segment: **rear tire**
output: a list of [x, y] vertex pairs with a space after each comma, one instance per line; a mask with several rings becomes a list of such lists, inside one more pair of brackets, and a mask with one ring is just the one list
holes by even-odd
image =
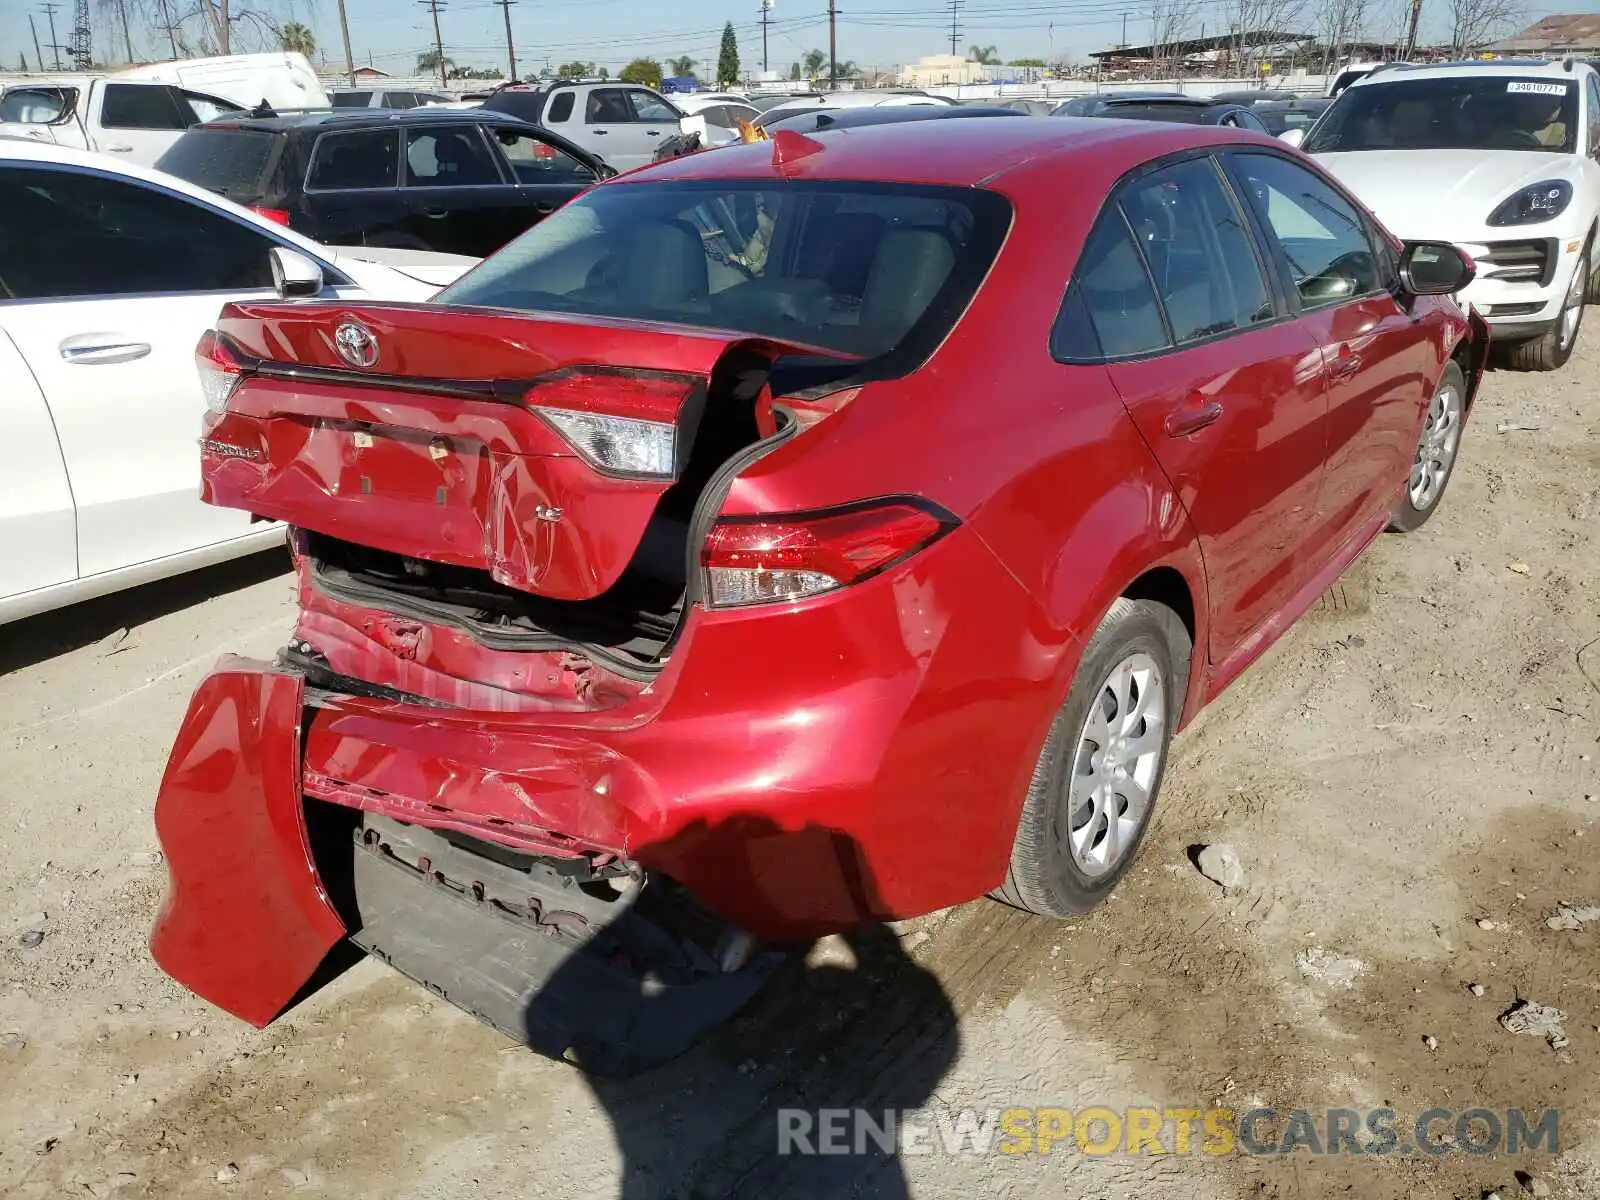
[[1442, 500], [1458, 457], [1465, 416], [1465, 378], [1459, 363], [1447, 362], [1430, 402], [1405, 491], [1392, 513], [1388, 527], [1391, 532], [1410, 533], [1425, 524]]
[[1120, 598], [1115, 601], [1088, 643], [1068, 697], [1054, 719], [1036, 764], [1020, 818], [1006, 881], [992, 897], [1030, 912], [1061, 917], [1083, 914], [1104, 900], [1131, 865], [1154, 812], [1173, 730], [1185, 704], [1192, 642], [1182, 622], [1171, 609], [1151, 601]]
[[1507, 366], [1520, 371], [1552, 371], [1564, 366], [1571, 357], [1579, 338], [1586, 303], [1595, 292], [1595, 283], [1590, 274], [1590, 251], [1587, 245], [1577, 265], [1565, 299], [1562, 313], [1551, 328], [1537, 338], [1509, 346], [1506, 355]]

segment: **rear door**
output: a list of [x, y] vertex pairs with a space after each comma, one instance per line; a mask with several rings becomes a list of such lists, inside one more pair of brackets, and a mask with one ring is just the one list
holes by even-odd
[[[204, 407], [194, 364], [194, 347], [228, 298], [271, 296], [268, 250], [275, 243], [262, 232], [172, 192], [86, 169], [15, 165], [0, 167], [0, 210], [29, 230], [29, 253], [0, 267], [12, 299], [0, 302], [0, 325], [18, 349], [49, 406], [55, 435], [16, 443], [36, 458], [31, 470], [50, 476], [56, 436], [76, 507], [76, 555], [79, 573], [86, 577], [217, 543], [252, 532], [249, 515], [206, 506], [199, 500], [200, 466], [196, 443]], [[49, 502], [38, 526], [60, 527], [60, 500]], [[61, 569], [40, 558], [39, 573], [58, 576]]]
[[[1212, 602], [1209, 653], [1213, 661], [1225, 660], [1274, 614], [1308, 575], [1303, 545], [1315, 508], [1324, 452], [1326, 399], [1317, 345], [1293, 319], [1264, 262], [1258, 241], [1214, 160], [1203, 155], [1168, 165], [1123, 184], [1089, 238], [1058, 331], [1057, 356], [1069, 361], [1101, 357], [1132, 418], [1167, 475], [1198, 533]], [[1077, 327], [1085, 322], [1095, 332], [1092, 341]]]
[[1433, 356], [1430, 331], [1397, 302], [1392, 254], [1378, 231], [1355, 206], [1314, 172], [1288, 158], [1264, 152], [1230, 154], [1231, 168], [1267, 232], [1284, 286], [1301, 312], [1300, 323], [1317, 342], [1329, 388], [1329, 439], [1326, 477], [1314, 534], [1315, 553], [1325, 561], [1365, 527], [1388, 513], [1409, 473], [1432, 388]]
[[484, 258], [526, 227], [523, 221], [525, 200], [516, 184], [502, 174], [500, 163], [476, 123], [448, 124], [429, 123], [404, 129], [401, 197], [410, 214], [410, 227], [432, 250]]
[[[7, 434], [0, 442], [0, 547], [0, 602], [15, 595], [74, 580], [77, 574], [75, 517], [71, 490], [50, 410], [27, 364], [6, 330], [9, 305], [0, 301], [0, 426]], [[0, 283], [6, 278], [6, 263], [0, 260]]]
[[339, 245], [398, 245], [427, 249], [428, 243], [410, 227], [423, 222], [420, 217], [413, 219], [410, 204], [400, 193], [400, 130], [386, 125], [381, 127], [327, 132], [318, 136], [311, 150], [303, 186], [303, 203], [308, 219], [304, 233], [324, 243]]

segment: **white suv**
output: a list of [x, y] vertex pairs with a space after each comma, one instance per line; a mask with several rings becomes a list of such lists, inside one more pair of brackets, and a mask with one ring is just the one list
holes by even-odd
[[1462, 246], [1478, 264], [1477, 278], [1462, 296], [1487, 320], [1497, 342], [1510, 343], [1512, 366], [1549, 371], [1566, 363], [1576, 343], [1586, 302], [1600, 302], [1596, 233], [1600, 210], [1600, 77], [1589, 63], [1565, 62], [1483, 61], [1425, 66], [1403, 65], [1369, 75], [1350, 86], [1305, 136], [1302, 147], [1350, 188], [1403, 240], [1448, 240]]

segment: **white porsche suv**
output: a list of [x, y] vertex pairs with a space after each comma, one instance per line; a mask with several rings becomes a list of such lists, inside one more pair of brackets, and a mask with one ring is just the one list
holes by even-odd
[[1588, 63], [1566, 62], [1483, 61], [1425, 66], [1399, 65], [1353, 83], [1305, 136], [1302, 147], [1355, 192], [1403, 240], [1446, 240], [1461, 246], [1477, 263], [1477, 279], [1462, 294], [1490, 325], [1497, 343], [1509, 344], [1511, 366], [1548, 371], [1565, 365], [1576, 343], [1586, 302], [1600, 302], [1596, 233], [1600, 206], [1600, 77]]

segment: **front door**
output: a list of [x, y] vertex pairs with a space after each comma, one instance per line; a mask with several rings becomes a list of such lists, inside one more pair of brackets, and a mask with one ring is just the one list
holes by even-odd
[[654, 148], [660, 139], [647, 136], [653, 127], [638, 121], [631, 98], [632, 89], [624, 87], [594, 87], [583, 100], [584, 136], [579, 140], [602, 156], [607, 163], [619, 171], [624, 171], [653, 162]]
[[1205, 155], [1166, 166], [1124, 184], [1087, 242], [1075, 285], [1092, 315], [1111, 379], [1182, 503], [1199, 538], [1212, 605], [1208, 653], [1214, 663], [1227, 659], [1283, 605], [1308, 576], [1304, 545], [1321, 481], [1327, 404], [1319, 353], [1313, 340], [1295, 323], [1264, 265], [1261, 247], [1213, 160]]
[[1432, 333], [1396, 301], [1391, 254], [1378, 233], [1354, 205], [1316, 174], [1290, 159], [1263, 152], [1233, 154], [1231, 167], [1265, 227], [1284, 282], [1301, 308], [1301, 322], [1318, 344], [1329, 389], [1328, 462], [1313, 538], [1313, 553], [1325, 562], [1390, 513], [1408, 476], [1431, 395], [1430, 382], [1436, 359]]
[[410, 212], [409, 226], [431, 250], [486, 258], [522, 229], [516, 215], [522, 204], [516, 184], [503, 176], [498, 161], [476, 124], [442, 125], [431, 122], [405, 129], [401, 197]]
[[514, 236], [537, 222], [595, 183], [597, 179], [596, 172], [584, 163], [539, 134], [512, 129], [488, 127], [486, 131], [505, 158], [505, 168], [517, 182], [515, 205], [507, 215]]

